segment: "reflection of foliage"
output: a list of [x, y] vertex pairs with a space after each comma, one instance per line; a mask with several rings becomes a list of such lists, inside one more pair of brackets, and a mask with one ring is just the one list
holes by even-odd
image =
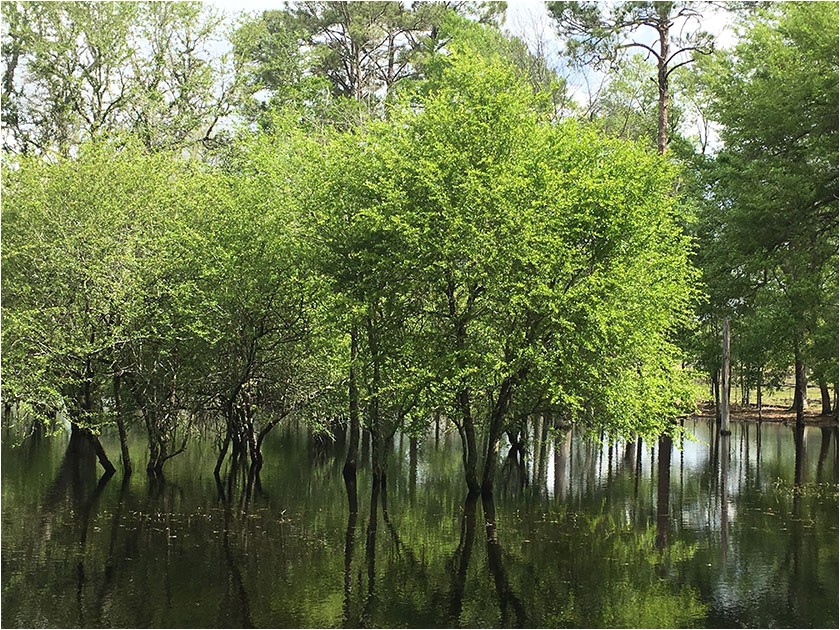
[[772, 493], [778, 498], [783, 498], [788, 499], [796, 496], [838, 501], [838, 485], [835, 483], [805, 483], [797, 485], [791, 485], [783, 480], [778, 478], [774, 482], [772, 488]]
[[640, 590], [636, 584], [621, 582], [612, 589], [610, 598], [603, 603], [600, 614], [599, 626], [654, 628], [659, 627], [693, 627], [706, 616], [708, 606], [700, 602], [696, 590], [685, 585], [674, 592], [664, 583], [653, 583], [648, 591]]
[[695, 557], [699, 545], [678, 539], [662, 550], [655, 549], [656, 527], [652, 525], [638, 526], [619, 517], [602, 503], [595, 511], [583, 512], [561, 507], [546, 514], [538, 529], [526, 535], [551, 540], [550, 554], [540, 545], [523, 544], [521, 560], [508, 568], [513, 581], [522, 585], [524, 601], [538, 610], [529, 612], [544, 625], [557, 626], [682, 627], [700, 624], [708, 611], [696, 588], [679, 584], [679, 580], [663, 580], [661, 576], [670, 575]]
[[[265, 496], [254, 499], [245, 511], [219, 505], [213, 479], [195, 479], [194, 470], [206, 470], [214, 454], [200, 442], [172, 462], [168, 485], [148, 486], [144, 476], [135, 475], [125, 490], [110, 482], [87, 519], [68, 505], [51, 513], [46, 496], [63, 455], [63, 444], [49, 438], [31, 452], [3, 446], [3, 504], [4, 546], [3, 624], [58, 626], [242, 626], [246, 611], [255, 627], [395, 627], [407, 623], [420, 627], [503, 627], [517, 624], [511, 607], [505, 622], [488, 550], [482, 509], [479, 503], [468, 557], [462, 531], [464, 505], [456, 440], [444, 441], [437, 451], [432, 439], [420, 440], [417, 472], [412, 476], [405, 438], [402, 455], [389, 462], [388, 522], [379, 514], [371, 589], [365, 547], [371, 471], [362, 465], [359, 471], [360, 507], [345, 602], [344, 544], [348, 518], [339, 451], [336, 458], [314, 452], [309, 435], [289, 424], [268, 439], [263, 477]], [[656, 550], [656, 526], [651, 519], [656, 481], [643, 474], [634, 497], [633, 466], [615, 471], [610, 487], [576, 486], [563, 501], [540, 495], [497, 496], [496, 511], [501, 562], [508, 589], [523, 605], [527, 624], [536, 627], [736, 627], [743, 624], [765, 627], [832, 626], [836, 613], [836, 498], [828, 484], [802, 483], [804, 492], [794, 496], [790, 483], [773, 483], [794, 465], [789, 453], [764, 447], [761, 484], [750, 475], [730, 496], [728, 557], [721, 554], [719, 501], [705, 466], [672, 480], [673, 503], [689, 520], [673, 521], [667, 548]], [[82, 505], [95, 489], [96, 476], [82, 476], [78, 483]], [[574, 480], [586, 481], [583, 458], [574, 460]], [[463, 567], [463, 587], [459, 607], [450, 606]], [[763, 427], [765, 445], [771, 443], [775, 430], [784, 427]], [[574, 439], [573, 454], [587, 450]], [[692, 527], [692, 517], [711, 523]]]

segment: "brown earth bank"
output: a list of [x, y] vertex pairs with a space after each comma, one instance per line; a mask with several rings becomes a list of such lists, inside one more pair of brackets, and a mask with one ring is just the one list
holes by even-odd
[[[766, 405], [762, 407], [760, 418], [758, 408], [754, 406], [746, 407], [731, 405], [730, 410], [730, 422], [767, 422], [788, 424], [795, 425], [796, 419], [794, 410], [790, 407]], [[806, 410], [804, 420], [806, 425], [819, 426], [838, 426], [838, 418], [836, 414], [822, 415], [813, 410]], [[713, 403], [707, 403], [698, 407], [698, 411], [690, 416], [691, 418], [708, 420], [715, 418], [715, 409]]]

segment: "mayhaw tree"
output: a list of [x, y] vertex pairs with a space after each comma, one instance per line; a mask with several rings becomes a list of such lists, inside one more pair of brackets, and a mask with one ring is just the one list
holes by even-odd
[[[93, 443], [105, 471], [114, 470], [97, 436], [102, 427], [115, 422], [119, 432], [125, 473], [131, 472], [125, 428], [142, 364], [137, 357], [148, 356], [149, 348], [164, 345], [171, 358], [177, 340], [185, 338], [185, 329], [173, 330], [176, 321], [168, 310], [171, 296], [180, 292], [173, 270], [188, 264], [181, 247], [187, 236], [182, 217], [191, 215], [199, 173], [191, 172], [186, 164], [164, 153], [149, 156], [136, 142], [118, 150], [112, 144], [82, 144], [78, 157], [49, 163], [38, 157], [18, 157], [15, 168], [6, 170], [3, 211], [3, 308], [4, 400], [13, 400], [46, 419], [64, 411], [75, 432], [85, 435]], [[148, 423], [150, 443], [160, 426]]]
[[397, 258], [384, 249], [394, 282], [386, 294], [412, 304], [409, 295], [422, 302], [412, 329], [418, 372], [432, 375], [429, 394], [441, 401], [461, 434], [466, 481], [471, 493], [492, 492], [499, 442], [517, 410], [549, 410], [587, 429], [606, 428], [614, 434], [654, 434], [674, 428], [669, 421], [687, 400], [678, 368], [678, 351], [670, 338], [689, 312], [694, 274], [688, 262], [688, 245], [677, 224], [674, 202], [671, 198], [672, 174], [660, 157], [620, 141], [610, 141], [576, 125], [553, 126], [542, 114], [532, 90], [499, 55], [481, 54], [467, 39], [451, 42], [449, 55], [441, 60], [430, 90], [415, 96], [414, 106], [392, 113], [395, 124], [378, 149], [388, 155], [394, 190], [377, 207], [377, 225], [401, 246]]
[[204, 379], [200, 386], [207, 407], [221, 422], [221, 448], [215, 470], [217, 476], [229, 455], [231, 474], [243, 469], [247, 480], [246, 493], [256, 489], [263, 461], [262, 450], [265, 439], [283, 419], [329, 394], [336, 380], [333, 337], [324, 322], [328, 322], [329, 296], [324, 294], [307, 255], [308, 245], [301, 222], [305, 206], [304, 174], [309, 174], [307, 163], [312, 154], [309, 140], [296, 132], [280, 133], [278, 126], [274, 134], [243, 141], [212, 171], [216, 188], [222, 191], [199, 212], [196, 241], [198, 263], [191, 289], [191, 307], [204, 342], [198, 358]]

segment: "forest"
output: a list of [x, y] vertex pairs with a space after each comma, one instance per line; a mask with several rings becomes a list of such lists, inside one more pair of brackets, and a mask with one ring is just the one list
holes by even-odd
[[[97, 457], [99, 493], [111, 477], [162, 488], [171, 469], [197, 449], [206, 455], [188, 474], [213, 480], [221, 498], [238, 495], [241, 507], [264, 496], [265, 473], [285, 461], [277, 442], [293, 428], [334, 456], [349, 538], [363, 509], [374, 532], [378, 504], [397, 544], [385, 497], [401, 488], [402, 447], [416, 467], [418, 446], [452, 444], [446, 467], [466, 520], [481, 501], [490, 541], [497, 537], [494, 501], [513, 467], [523, 487], [548, 474], [549, 442], [570, 435], [641, 465], [643, 450], [658, 461], [659, 495], [653, 518], [668, 521], [670, 461], [698, 438], [690, 423], [708, 417], [712, 446], [767, 419], [792, 426], [798, 476], [807, 423], [821, 426], [820, 473], [832, 439], [836, 463], [838, 396], [838, 7], [834, 2], [547, 2], [541, 29], [514, 33], [505, 2], [291, 2], [255, 12], [222, 10], [217, 4], [166, 2], [3, 2], [2, 9], [2, 385], [4, 449], [65, 435], [68, 457]], [[502, 607], [502, 625], [635, 625], [625, 617], [556, 619], [526, 614], [488, 541], [488, 559]], [[396, 624], [378, 617], [344, 617], [351, 626]], [[484, 625], [455, 616], [435, 625]], [[16, 498], [3, 495], [4, 528]], [[4, 533], [4, 607], [9, 586]], [[836, 466], [828, 501], [837, 502]], [[833, 531], [834, 588], [836, 592], [836, 522]], [[455, 562], [464, 558], [464, 527]], [[733, 34], [722, 46], [721, 23]]]

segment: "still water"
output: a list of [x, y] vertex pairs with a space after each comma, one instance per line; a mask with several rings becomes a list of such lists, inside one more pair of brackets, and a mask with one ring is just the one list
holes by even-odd
[[[343, 449], [314, 440], [306, 430], [287, 426], [266, 443], [261, 495], [245, 501], [236, 485], [219, 487], [212, 473], [215, 455], [212, 440], [194, 442], [187, 451], [167, 464], [166, 482], [150, 482], [142, 471], [123, 484], [119, 475], [100, 483], [95, 462], [65, 457], [68, 437], [30, 439], [16, 446], [14, 436], [4, 435], [2, 450], [2, 623], [3, 627], [838, 627], [838, 429], [807, 427], [797, 476], [793, 430], [781, 425], [734, 425], [731, 438], [715, 441], [706, 421], [686, 422], [697, 438], [667, 450], [646, 444], [595, 444], [567, 432], [533, 448], [525, 469], [504, 463], [493, 502], [466, 503], [457, 436], [425, 437], [412, 449], [408, 437], [394, 437], [384, 510], [370, 511], [370, 479], [365, 467], [359, 472], [359, 517], [350, 517], [341, 472]], [[137, 467], [143, 459], [141, 442], [133, 453]], [[106, 450], [118, 454], [116, 442], [106, 440]]]

